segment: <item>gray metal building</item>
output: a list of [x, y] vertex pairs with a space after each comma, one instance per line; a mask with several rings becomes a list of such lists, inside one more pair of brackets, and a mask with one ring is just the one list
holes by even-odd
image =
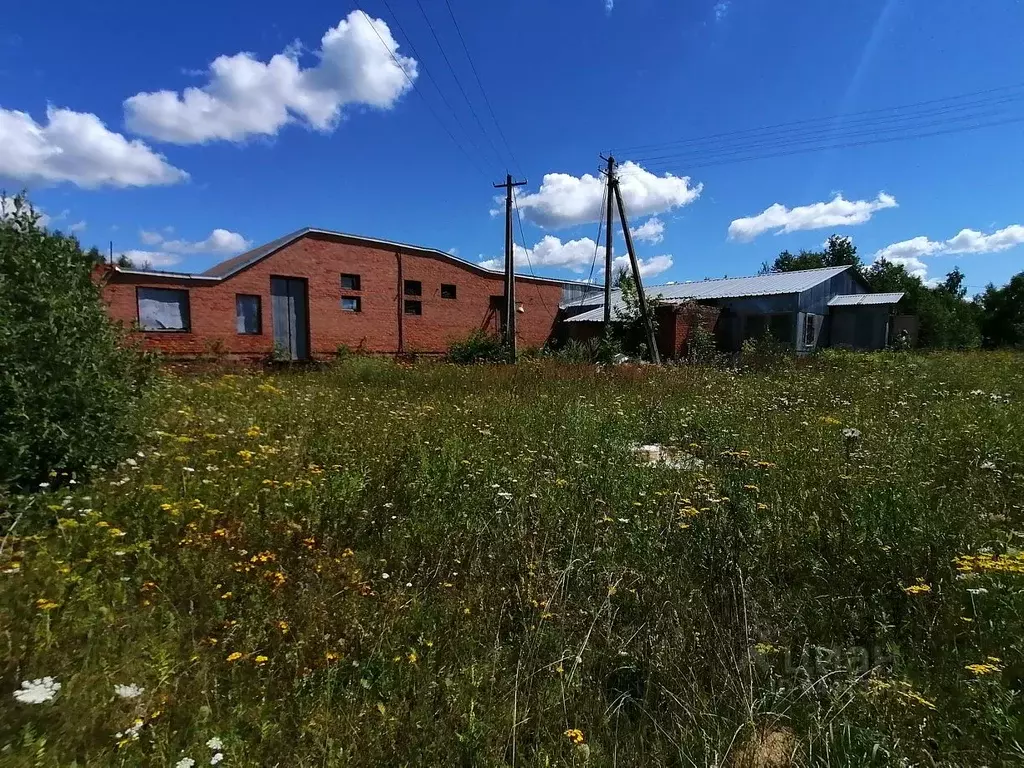
[[[769, 333], [776, 339], [791, 346], [798, 352], [808, 352], [820, 347], [831, 346], [865, 350], [883, 349], [892, 339], [894, 325], [891, 318], [904, 294], [873, 294], [851, 266], [827, 268], [652, 286], [647, 288], [648, 297], [665, 304], [701, 303], [716, 306], [720, 312], [715, 331], [721, 348], [728, 351], [738, 350], [745, 339], [761, 337]], [[563, 321], [570, 324], [603, 322], [603, 295], [597, 294], [563, 302]], [[613, 292], [613, 312], [625, 308], [618, 290]]]

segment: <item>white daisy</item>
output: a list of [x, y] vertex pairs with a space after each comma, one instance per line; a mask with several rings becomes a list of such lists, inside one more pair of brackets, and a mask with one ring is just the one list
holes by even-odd
[[207, 747], [214, 751], [219, 751], [223, 749], [223, 743], [220, 738], [215, 736], [209, 739], [206, 743]]
[[189, 757], [184, 757], [175, 764], [174, 768], [194, 768], [195, 764], [195, 760]]
[[52, 700], [61, 688], [61, 684], [51, 677], [47, 676], [39, 679], [28, 681], [22, 681], [20, 689], [14, 692], [14, 696], [19, 702], [30, 704], [41, 704]]
[[146, 689], [134, 684], [127, 685], [114, 685], [114, 691], [117, 696], [124, 699], [132, 699], [137, 698], [143, 694]]
[[212, 756], [210, 761], [210, 765], [216, 765], [222, 761], [224, 757], [223, 753], [217, 752]]

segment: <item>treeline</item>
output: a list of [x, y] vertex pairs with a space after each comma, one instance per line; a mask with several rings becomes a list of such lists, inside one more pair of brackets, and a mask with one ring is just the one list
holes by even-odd
[[964, 283], [965, 275], [957, 266], [939, 282], [924, 282], [920, 276], [910, 273], [903, 264], [882, 260], [867, 264], [863, 263], [851, 238], [834, 235], [828, 239], [822, 251], [781, 252], [774, 262], [762, 265], [762, 274], [845, 265], [852, 265], [873, 292], [901, 292], [905, 295], [899, 306], [900, 313], [917, 316], [919, 323], [918, 346], [931, 348], [1024, 347], [1024, 271], [1016, 275], [1005, 285], [1000, 287], [989, 284], [983, 293], [969, 297]]

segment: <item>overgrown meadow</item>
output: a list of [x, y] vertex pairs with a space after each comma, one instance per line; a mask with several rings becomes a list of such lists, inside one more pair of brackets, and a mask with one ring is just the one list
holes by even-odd
[[[86, 481], [53, 476], [49, 489], [0, 501], [5, 536], [0, 541], [0, 764], [7, 766], [107, 765], [388, 766], [1009, 766], [1024, 761], [1024, 555], [1024, 355], [994, 354], [826, 355], [768, 371], [733, 372], [697, 366], [600, 368], [542, 363], [461, 368], [350, 358], [325, 371], [269, 374], [167, 374], [149, 406], [137, 456]], [[665, 446], [665, 452], [635, 450], [641, 443]]]

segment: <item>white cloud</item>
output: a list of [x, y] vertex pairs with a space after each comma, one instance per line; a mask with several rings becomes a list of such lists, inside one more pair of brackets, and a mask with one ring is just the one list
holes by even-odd
[[[638, 261], [639, 270], [642, 278], [651, 277], [666, 271], [672, 267], [673, 263], [672, 257], [668, 255], [660, 255], [646, 259], [640, 258]], [[613, 270], [617, 271], [621, 269], [631, 270], [628, 256], [619, 256], [613, 260]], [[603, 275], [603, 267], [601, 271]]]
[[73, 224], [68, 227], [69, 232], [74, 233], [80, 232], [85, 230], [87, 226], [86, 221], [81, 220]]
[[[601, 205], [606, 186], [604, 179], [588, 174], [578, 177], [562, 173], [550, 173], [545, 175], [538, 192], [517, 195], [518, 205], [526, 219], [541, 227], [558, 228], [598, 221], [604, 215]], [[670, 174], [658, 176], [629, 161], [619, 167], [620, 186], [628, 216], [640, 217], [661, 213], [687, 205], [698, 198], [703, 188], [702, 184], [690, 185], [690, 177], [677, 177]]]
[[632, 235], [636, 239], [654, 244], [659, 243], [664, 239], [665, 224], [656, 216], [649, 219], [637, 228], [631, 228]]
[[285, 124], [298, 120], [319, 131], [333, 130], [347, 105], [359, 104], [388, 110], [409, 89], [419, 73], [416, 60], [398, 54], [398, 45], [386, 23], [356, 10], [323, 35], [315, 66], [303, 69], [299, 62], [299, 46], [292, 45], [265, 63], [245, 52], [217, 57], [210, 66], [208, 83], [201, 88], [189, 87], [180, 94], [168, 90], [136, 94], [125, 101], [126, 126], [137, 133], [173, 143], [190, 144], [219, 140], [240, 141], [252, 135], [275, 135]]
[[129, 250], [121, 254], [130, 261], [133, 267], [137, 268], [158, 269], [164, 268], [175, 265], [180, 262], [180, 256], [173, 254], [164, 252], [140, 250]]
[[924, 235], [889, 245], [879, 250], [875, 255], [875, 261], [886, 260], [894, 263], [903, 264], [913, 273], [920, 271], [920, 276], [924, 279], [925, 266], [921, 259], [928, 256], [967, 253], [974, 254], [1000, 252], [1024, 243], [1024, 226], [1014, 224], [988, 235], [972, 229], [962, 229], [956, 236], [944, 241], [933, 241]]
[[615, 0], [605, 0], [605, 8], [606, 12], [610, 14], [614, 8], [614, 4]]
[[[552, 235], [546, 235], [533, 248], [528, 250], [517, 244], [514, 248], [514, 257], [517, 270], [542, 267], [551, 267], [569, 270], [580, 274], [590, 271], [592, 264], [595, 274], [604, 272], [604, 252], [593, 239], [586, 237], [565, 242]], [[642, 277], [652, 276], [670, 268], [673, 263], [671, 256], [664, 255], [638, 260]], [[504, 259], [494, 258], [480, 262], [480, 266], [489, 269], [500, 270], [504, 268]], [[629, 268], [628, 256], [623, 255], [613, 258], [613, 269]]]
[[1011, 225], [988, 235], [969, 229], [963, 229], [955, 236], [946, 241], [946, 253], [987, 253], [1003, 251], [1024, 243], [1024, 226], [1018, 225]]
[[730, 225], [728, 235], [730, 239], [748, 241], [768, 231], [775, 230], [775, 234], [861, 224], [870, 220], [873, 214], [880, 210], [897, 207], [897, 202], [894, 197], [883, 192], [874, 200], [847, 201], [838, 193], [830, 202], [820, 202], [790, 209], [779, 203], [774, 204], [758, 215], [734, 220]]
[[730, 5], [730, 0], [721, 0], [715, 4], [713, 8], [716, 21], [720, 21], [727, 15]]
[[96, 115], [51, 107], [47, 107], [47, 124], [41, 125], [25, 112], [0, 109], [0, 176], [25, 184], [49, 184], [68, 182], [88, 189], [103, 186], [126, 187], [174, 184], [188, 179], [188, 174], [168, 164], [163, 156], [155, 152], [139, 140], [128, 140], [123, 135], [110, 131]]
[[945, 247], [944, 243], [933, 241], [924, 236], [919, 236], [909, 240], [898, 242], [885, 247], [876, 253], [875, 261], [884, 259], [896, 263], [903, 263], [896, 260], [910, 259], [916, 261], [922, 257], [929, 256], [941, 252]]
[[164, 254], [184, 254], [207, 253], [226, 255], [234, 254], [243, 251], [252, 244], [240, 234], [227, 230], [218, 228], [213, 230], [208, 237], [200, 241], [172, 240], [166, 240], [161, 233], [144, 230], [140, 231], [140, 241], [145, 245], [159, 247]]

